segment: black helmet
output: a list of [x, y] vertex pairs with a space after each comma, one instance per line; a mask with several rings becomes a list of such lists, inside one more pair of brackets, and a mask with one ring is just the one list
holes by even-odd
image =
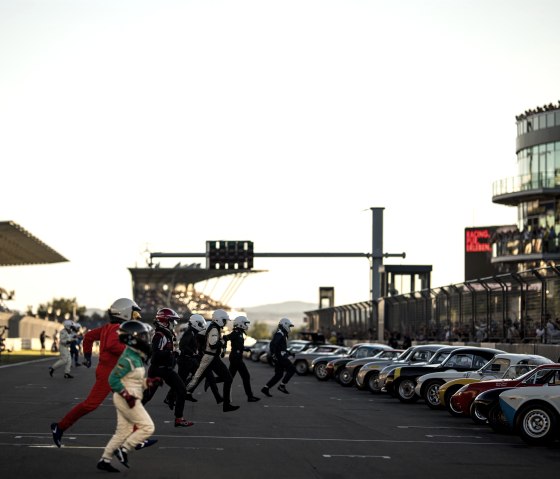
[[151, 339], [153, 328], [147, 324], [136, 320], [129, 320], [131, 321], [126, 321], [121, 324], [118, 330], [119, 341], [135, 350], [136, 350], [150, 356], [152, 348], [151, 345]]

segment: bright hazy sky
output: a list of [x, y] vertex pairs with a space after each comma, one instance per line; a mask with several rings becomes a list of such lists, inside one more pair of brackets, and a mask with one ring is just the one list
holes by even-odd
[[[8, 306], [16, 310], [45, 303], [56, 297], [76, 297], [80, 305], [105, 309], [117, 297], [132, 295], [129, 267], [145, 265], [143, 251], [204, 252], [206, 240], [253, 240], [256, 252], [371, 252], [371, 207], [384, 207], [384, 252], [406, 252], [406, 259], [386, 258], [385, 264], [431, 264], [433, 287], [464, 281], [464, 227], [515, 223], [517, 209], [492, 204], [492, 182], [515, 174], [515, 116], [530, 108], [558, 102], [560, 78], [560, 2], [553, 0], [385, 0], [253, 0], [0, 0], [0, 221], [13, 220], [70, 260], [62, 264], [0, 268], [0, 287], [17, 292]], [[270, 271], [248, 277], [230, 302], [236, 308], [294, 300], [318, 303], [319, 286], [334, 286], [336, 305], [369, 300], [370, 279], [367, 259], [295, 259], [255, 258], [255, 268]]]

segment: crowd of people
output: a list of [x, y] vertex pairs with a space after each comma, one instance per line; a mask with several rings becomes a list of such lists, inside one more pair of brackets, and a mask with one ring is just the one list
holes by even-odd
[[[93, 343], [99, 342], [99, 361], [95, 373], [96, 380], [86, 399], [72, 408], [65, 416], [50, 426], [54, 444], [61, 448], [64, 432], [83, 416], [96, 410], [111, 392], [117, 416], [116, 431], [107, 444], [97, 464], [97, 469], [109, 472], [120, 472], [111, 463], [113, 456], [125, 467], [129, 468], [128, 455], [135, 450], [141, 450], [154, 444], [158, 440], [151, 438], [156, 428], [145, 406], [153, 398], [159, 387], [165, 384], [170, 388], [163, 401], [174, 413], [174, 427], [191, 427], [194, 423], [183, 417], [185, 401], [199, 402], [192, 395], [204, 378], [206, 388], [210, 387], [218, 404], [222, 404], [223, 413], [235, 411], [240, 407], [233, 404], [231, 390], [233, 379], [239, 371], [248, 403], [262, 399], [253, 394], [249, 372], [243, 360], [244, 341], [250, 322], [244, 315], [234, 318], [232, 331], [225, 336], [222, 331], [230, 319], [228, 313], [221, 309], [214, 310], [210, 321], [197, 314], [190, 315], [186, 327], [178, 338], [174, 327], [181, 318], [173, 309], [165, 307], [157, 310], [153, 327], [141, 321], [140, 307], [129, 298], [120, 298], [109, 307], [109, 323], [87, 332], [83, 337], [83, 365], [91, 368]], [[287, 339], [293, 324], [288, 318], [282, 318], [272, 338], [270, 348], [275, 367], [274, 376], [260, 389], [266, 396], [271, 397], [270, 389], [279, 382], [278, 390], [289, 395], [286, 385], [296, 371], [288, 356]], [[56, 369], [64, 366], [65, 378], [72, 378], [70, 371], [72, 364], [70, 346], [76, 335], [75, 324], [68, 319], [63, 324], [59, 339], [60, 357], [48, 370], [52, 378]], [[225, 356], [227, 343], [231, 343], [228, 368], [221, 359]], [[217, 386], [221, 382], [223, 386], [221, 395]]]
[[551, 253], [560, 251], [560, 238], [556, 231], [554, 225], [548, 228], [542, 227], [534, 227], [526, 226], [521, 231], [517, 229], [501, 231], [496, 231], [492, 237], [490, 242], [495, 246], [496, 256], [505, 256], [538, 253]]

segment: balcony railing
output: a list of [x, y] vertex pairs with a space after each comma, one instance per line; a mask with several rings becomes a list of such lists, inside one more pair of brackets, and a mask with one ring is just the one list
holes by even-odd
[[560, 171], [556, 174], [552, 172], [529, 174], [501, 179], [493, 183], [492, 191], [493, 197], [527, 191], [543, 189], [549, 189], [560, 188]]

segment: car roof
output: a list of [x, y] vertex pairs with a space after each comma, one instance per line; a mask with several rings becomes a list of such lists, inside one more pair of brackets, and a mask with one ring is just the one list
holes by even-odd
[[523, 360], [532, 360], [539, 361], [546, 360], [546, 364], [550, 364], [555, 362], [544, 356], [532, 354], [514, 353], [500, 353], [496, 355], [494, 359], [498, 359], [502, 358], [507, 359], [520, 361]]
[[421, 345], [417, 345], [412, 347], [415, 351], [416, 350], [430, 349], [431, 350], [435, 348], [443, 348], [450, 347], [449, 345], [439, 344], [425, 344]]

